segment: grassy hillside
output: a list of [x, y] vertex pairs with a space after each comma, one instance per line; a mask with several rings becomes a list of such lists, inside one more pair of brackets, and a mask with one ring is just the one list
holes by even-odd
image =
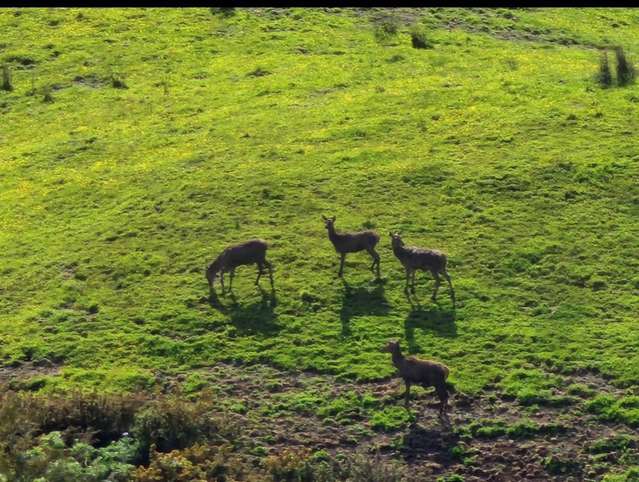
[[[633, 10], [436, 9], [395, 11], [401, 23], [398, 35], [379, 43], [373, 33], [378, 10], [240, 10], [228, 17], [203, 9], [25, 9], [0, 11], [0, 62], [11, 67], [13, 91], [0, 91], [0, 252], [0, 362], [16, 388], [124, 391], [153, 390], [176, 378], [194, 389], [225, 382], [225, 372], [210, 370], [219, 362], [273, 367], [285, 374], [303, 370], [345, 381], [371, 382], [384, 379], [396, 372], [381, 347], [388, 338], [399, 338], [408, 352], [445, 361], [456, 389], [472, 397], [493, 390], [523, 402], [550, 403], [578, 374], [607, 379], [630, 408], [620, 421], [636, 420], [637, 406], [631, 396], [639, 381], [637, 313], [639, 308], [639, 156], [636, 119], [639, 112], [639, 90], [635, 85], [602, 89], [595, 80], [601, 47], [622, 45], [630, 59], [639, 59], [639, 13]], [[268, 255], [275, 267], [276, 295], [255, 289], [253, 268], [238, 269], [233, 296], [208, 302], [204, 267], [228, 244], [258, 236], [273, 243]], [[454, 310], [443, 285], [438, 305], [430, 301], [432, 279], [418, 274], [417, 300], [405, 296], [403, 270], [390, 249], [389, 229], [401, 231], [407, 243], [446, 251], [459, 304]], [[348, 256], [344, 283], [336, 278], [338, 259], [326, 236], [320, 214], [337, 215], [337, 229], [378, 229], [383, 283], [374, 283], [365, 253]], [[423, 26], [433, 49], [413, 49], [407, 29], [412, 22]]]

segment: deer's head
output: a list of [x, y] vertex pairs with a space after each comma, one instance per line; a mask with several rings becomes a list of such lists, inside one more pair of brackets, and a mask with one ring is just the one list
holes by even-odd
[[210, 264], [206, 271], [206, 277], [208, 281], [210, 286], [213, 287], [216, 278], [218, 274], [221, 269], [221, 264], [219, 258], [218, 258]]
[[398, 232], [392, 233], [394, 232], [390, 232], [389, 234], [391, 238], [391, 242], [393, 247], [399, 247], [404, 246], [404, 243], [399, 233]]
[[400, 351], [400, 346], [399, 341], [395, 340], [389, 340], [387, 344], [382, 348], [382, 351], [391, 353], [395, 353]]
[[324, 222], [326, 230], [327, 229], [331, 229], [334, 225], [335, 219], [336, 221], [336, 216], [332, 216], [331, 218], [327, 218], [326, 216], [322, 215], [322, 218]]

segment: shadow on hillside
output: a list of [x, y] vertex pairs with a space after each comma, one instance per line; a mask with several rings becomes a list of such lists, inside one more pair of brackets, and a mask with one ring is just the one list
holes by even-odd
[[280, 329], [276, 322], [277, 314], [273, 311], [277, 304], [277, 299], [274, 291], [267, 292], [263, 288], [259, 287], [260, 295], [260, 300], [246, 304], [240, 303], [234, 293], [230, 292], [226, 295], [230, 301], [227, 305], [223, 304], [220, 300], [217, 294], [210, 298], [210, 305], [229, 317], [229, 322], [235, 326], [239, 335], [254, 334], [259, 333], [267, 335], [272, 335], [277, 333]]
[[367, 286], [361, 286], [353, 287], [343, 280], [344, 287], [342, 305], [340, 312], [340, 318], [342, 326], [342, 336], [347, 337], [351, 335], [350, 322], [352, 318], [356, 316], [373, 315], [383, 315], [389, 313], [390, 307], [386, 298], [383, 284], [377, 284], [371, 289]]
[[415, 340], [415, 331], [420, 330], [433, 333], [440, 337], [453, 338], [457, 336], [457, 331], [455, 321], [455, 311], [451, 310], [443, 310], [438, 307], [434, 307], [424, 308], [420, 306], [413, 306], [404, 323], [405, 335], [408, 345], [408, 349], [410, 353], [417, 353], [421, 351], [420, 347]]

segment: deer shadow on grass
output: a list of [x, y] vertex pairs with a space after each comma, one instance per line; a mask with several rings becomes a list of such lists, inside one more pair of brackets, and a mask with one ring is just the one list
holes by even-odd
[[404, 459], [409, 462], [423, 457], [433, 458], [436, 462], [446, 466], [450, 465], [455, 462], [452, 455], [451, 449], [456, 446], [459, 441], [459, 436], [445, 420], [439, 420], [437, 428], [426, 428], [417, 423], [411, 424], [408, 431], [404, 436], [404, 442], [401, 452]]
[[384, 288], [383, 284], [376, 283], [374, 287], [366, 286], [359, 286], [353, 287], [343, 280], [344, 289], [343, 293], [342, 306], [340, 312], [340, 318], [342, 326], [342, 336], [347, 337], [351, 335], [350, 323], [352, 318], [356, 316], [375, 315], [386, 315], [390, 310], [390, 306], [385, 296]]
[[234, 325], [239, 335], [261, 334], [270, 335], [274, 335], [281, 329], [277, 323], [277, 315], [274, 310], [277, 305], [277, 299], [274, 290], [268, 292], [259, 286], [260, 300], [247, 303], [240, 303], [233, 292], [228, 292], [227, 295], [230, 300], [229, 304], [223, 304], [217, 295], [211, 296], [210, 301], [211, 306], [228, 316], [230, 323]]
[[434, 306], [424, 307], [420, 305], [413, 305], [404, 323], [405, 335], [408, 345], [408, 351], [412, 354], [422, 351], [415, 339], [415, 334], [416, 330], [421, 330], [425, 332], [430, 332], [438, 336], [446, 338], [452, 338], [457, 337], [457, 330], [455, 322], [456, 317], [454, 310], [441, 309], [438, 305]]

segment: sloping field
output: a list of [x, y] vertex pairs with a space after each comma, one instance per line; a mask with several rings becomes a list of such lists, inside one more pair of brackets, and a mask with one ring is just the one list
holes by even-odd
[[[462, 475], [468, 480], [594, 480], [627, 470], [618, 480], [637, 480], [637, 439], [632, 429], [639, 425], [639, 256], [639, 87], [601, 87], [596, 79], [602, 47], [623, 46], [629, 59], [639, 59], [639, 11], [620, 9], [399, 9], [394, 11], [342, 9], [240, 9], [229, 13], [198, 9], [7, 9], [0, 11], [0, 64], [7, 65], [13, 90], [0, 91], [0, 378], [8, 397], [45, 399], [79, 391], [157, 397], [176, 392], [192, 401], [210, 395], [214, 406], [252, 428], [251, 445], [241, 449], [259, 468], [286, 448], [305, 446], [314, 462], [363, 447], [378, 448], [381, 465], [394, 458], [425, 480]], [[393, 364], [381, 348], [391, 337], [400, 340], [406, 352], [448, 364], [454, 388], [450, 425], [440, 427], [429, 391], [416, 389], [411, 412], [403, 409]], [[254, 268], [238, 268], [233, 294], [209, 298], [204, 269], [226, 245], [256, 236], [269, 241], [276, 291], [254, 288]], [[416, 296], [406, 297], [403, 270], [390, 249], [389, 231], [400, 231], [407, 243], [446, 251], [458, 302], [454, 308], [443, 284], [437, 304], [430, 301], [433, 279], [419, 273]], [[335, 215], [337, 230], [374, 229], [380, 233], [381, 282], [375, 282], [366, 253], [348, 255], [343, 281], [336, 277], [339, 259], [326, 235], [321, 215]], [[410, 25], [421, 26], [432, 48], [411, 48]], [[392, 16], [399, 32], [380, 38], [379, 31]], [[326, 480], [283, 475], [267, 463], [274, 480]], [[246, 480], [208, 476], [170, 480]], [[6, 460], [2, 466], [10, 479], [17, 469]], [[95, 446], [124, 442], [112, 435]], [[41, 425], [33, 428], [33, 438], [46, 432]], [[164, 447], [188, 450], [187, 442]]]

